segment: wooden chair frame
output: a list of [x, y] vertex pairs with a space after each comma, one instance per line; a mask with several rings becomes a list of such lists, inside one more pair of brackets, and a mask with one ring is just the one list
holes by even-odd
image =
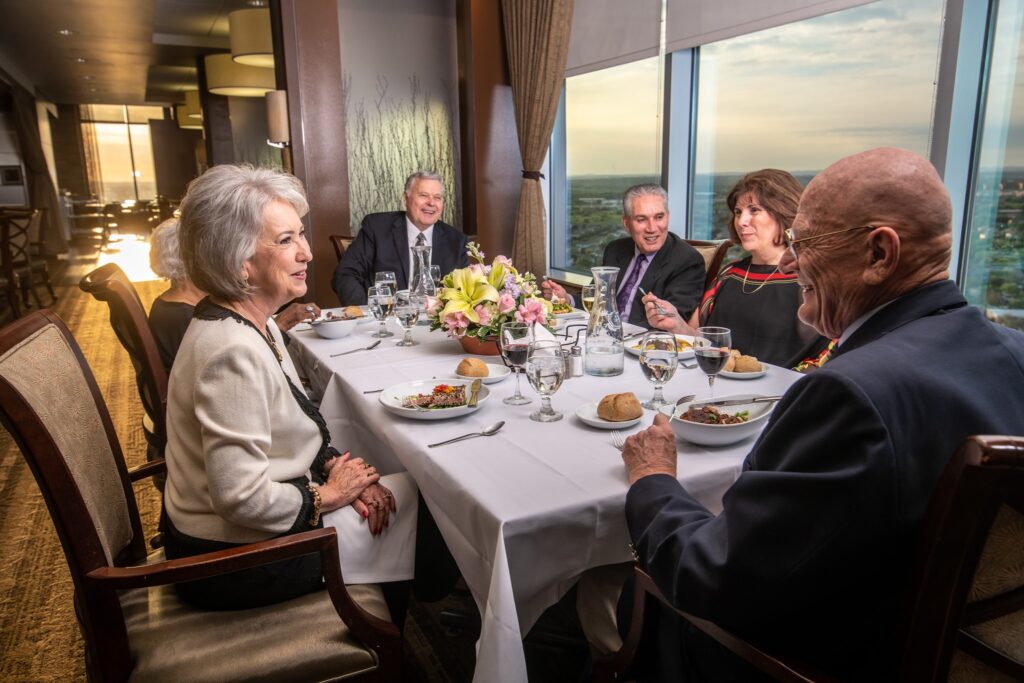
[[0, 419], [16, 441], [36, 479], [54, 523], [66, 557], [75, 588], [76, 608], [85, 642], [90, 680], [126, 682], [133, 668], [124, 618], [117, 590], [158, 586], [211, 577], [308, 554], [319, 553], [327, 590], [335, 610], [356, 638], [377, 654], [378, 668], [357, 680], [378, 681], [401, 681], [401, 636], [396, 626], [363, 610], [348, 594], [342, 577], [336, 532], [333, 528], [313, 530], [232, 549], [144, 565], [146, 553], [139, 513], [131, 483], [165, 470], [164, 460], [155, 461], [128, 472], [109, 414], [98, 387], [78, 345], [61, 320], [49, 310], [33, 313], [0, 330], [0, 355], [48, 325], [54, 325], [66, 339], [82, 369], [114, 456], [114, 462], [127, 505], [132, 537], [128, 545], [117, 552], [113, 564], [108, 563], [91, 516], [75, 480], [44, 423], [26, 399], [6, 380], [0, 376]]
[[[1001, 505], [1008, 504], [1024, 513], [1024, 437], [1004, 436], [972, 436], [960, 447], [948, 463], [935, 488], [917, 540], [913, 558], [904, 581], [903, 598], [887, 657], [893, 680], [923, 683], [943, 683], [947, 680], [954, 652], [958, 648], [1015, 680], [1024, 680], [1024, 665], [969, 634], [964, 628], [1024, 609], [1024, 586], [990, 599], [970, 604], [966, 602], [986, 539]], [[655, 607], [655, 600], [673, 609], [683, 619], [767, 675], [787, 683], [829, 683], [838, 680], [797, 661], [779, 659], [728, 632], [713, 623], [671, 606], [649, 575], [636, 566], [634, 599], [630, 630], [621, 649], [595, 665], [594, 682], [624, 680], [640, 644], [645, 609]]]
[[[58, 299], [51, 283], [47, 262], [35, 253], [39, 248], [39, 232], [44, 214], [44, 209], [6, 209], [0, 212], [0, 258], [4, 275], [12, 285], [20, 289], [23, 305], [28, 309], [30, 293], [37, 308], [44, 307], [36, 290], [36, 284], [41, 284], [45, 286], [51, 298], [51, 305]], [[36, 282], [37, 275], [41, 280]]]
[[335, 235], [329, 235], [329, 239], [334, 249], [339, 264], [354, 238], [340, 235]]
[[110, 263], [91, 271], [79, 283], [79, 288], [108, 305], [111, 324], [119, 340], [131, 358], [136, 374], [141, 401], [153, 425], [153, 432], [148, 437], [155, 457], [162, 457], [166, 439], [167, 374], [148, 323], [148, 318], [138, 293], [127, 277], [117, 264]]
[[685, 240], [688, 244], [696, 249], [704, 256], [707, 249], [715, 248], [713, 255], [709, 258], [705, 255], [706, 274], [704, 286], [704, 292], [710, 288], [720, 271], [726, 254], [733, 242], [729, 239], [707, 241], [701, 240]]

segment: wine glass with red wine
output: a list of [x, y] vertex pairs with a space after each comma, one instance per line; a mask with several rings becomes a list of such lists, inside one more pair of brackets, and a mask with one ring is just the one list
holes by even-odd
[[710, 397], [714, 398], [714, 378], [723, 369], [730, 355], [731, 339], [731, 330], [723, 327], [702, 327], [697, 329], [694, 341], [694, 350], [697, 362], [700, 368], [708, 377]]
[[522, 405], [532, 403], [532, 399], [521, 394], [520, 387], [520, 374], [525, 367], [529, 354], [530, 344], [533, 340], [531, 326], [525, 323], [513, 322], [506, 322], [501, 325], [498, 342], [503, 356], [507, 364], [512, 368], [516, 375], [516, 386], [514, 395], [503, 400], [504, 404], [515, 405]]

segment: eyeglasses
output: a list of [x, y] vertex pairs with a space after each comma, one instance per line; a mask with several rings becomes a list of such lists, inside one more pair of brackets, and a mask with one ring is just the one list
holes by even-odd
[[795, 238], [792, 228], [786, 229], [783, 233], [784, 242], [794, 260], [798, 260], [798, 254], [795, 245], [799, 243], [816, 240], [825, 237], [857, 230], [867, 229], [872, 230], [878, 226], [863, 225], [809, 236], [801, 238]]

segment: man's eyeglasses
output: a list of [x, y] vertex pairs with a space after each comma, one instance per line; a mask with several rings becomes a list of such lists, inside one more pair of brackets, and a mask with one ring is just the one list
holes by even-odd
[[798, 260], [798, 255], [795, 245], [802, 242], [806, 242], [816, 240], [825, 237], [857, 230], [867, 229], [872, 230], [878, 226], [863, 225], [809, 236], [801, 238], [795, 238], [792, 228], [787, 229], [783, 232], [784, 244], [789, 250], [791, 255], [794, 260]]

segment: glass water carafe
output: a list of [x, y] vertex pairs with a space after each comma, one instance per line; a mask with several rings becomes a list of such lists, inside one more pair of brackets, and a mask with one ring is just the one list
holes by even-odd
[[616, 305], [616, 282], [619, 271], [618, 267], [592, 267], [595, 289], [595, 300], [590, 312], [585, 348], [584, 367], [585, 374], [599, 376], [613, 376], [623, 373], [624, 354], [622, 321]]
[[436, 288], [433, 280], [430, 275], [431, 246], [427, 245], [411, 247], [414, 254], [412, 276], [409, 281], [410, 294], [423, 297], [436, 295]]

